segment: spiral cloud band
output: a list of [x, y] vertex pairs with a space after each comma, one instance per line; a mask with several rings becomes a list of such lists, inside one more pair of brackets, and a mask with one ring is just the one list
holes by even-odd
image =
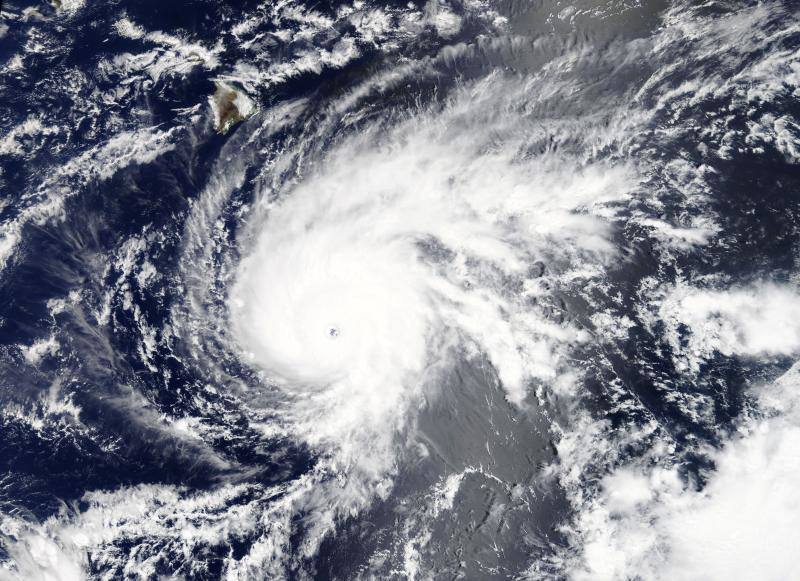
[[[466, 89], [443, 110], [427, 112], [411, 121], [345, 138], [286, 196], [266, 204], [251, 227], [252, 245], [239, 267], [229, 299], [234, 331], [247, 357], [292, 398], [302, 433], [311, 444], [330, 444], [342, 449], [345, 464], [391, 465], [389, 443], [407, 419], [408, 409], [420, 406], [433, 365], [466, 349], [487, 354], [510, 400], [522, 405], [531, 379], [553, 379], [559, 366], [558, 342], [580, 341], [581, 332], [552, 322], [531, 306], [544, 290], [536, 261], [560, 259], [569, 254], [596, 265], [609, 258], [608, 223], [590, 210], [623, 195], [627, 176], [624, 170], [587, 166], [566, 176], [558, 159], [525, 159], [524, 112], [514, 112], [493, 96], [501, 78]], [[511, 114], [498, 129], [497, 110], [504, 105]], [[507, 81], [510, 93], [521, 88]]]
[[32, 7], [5, 2], [0, 33], [8, 48], [0, 75], [0, 96], [10, 105], [0, 124], [0, 579], [161, 579], [250, 581], [263, 579], [780, 580], [799, 577], [795, 554], [800, 472], [800, 201], [800, 25], [790, 0], [599, 0], [359, 2], [58, 2]]

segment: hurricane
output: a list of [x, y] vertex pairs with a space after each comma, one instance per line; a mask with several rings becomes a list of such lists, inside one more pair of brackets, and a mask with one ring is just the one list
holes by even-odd
[[87, 579], [502, 579], [525, 580], [791, 579], [800, 574], [793, 551], [800, 514], [800, 375], [800, 227], [800, 14], [789, 0], [649, 0], [353, 2], [34, 2], [8, 0], [0, 13], [0, 406], [0, 579], [80, 580]]

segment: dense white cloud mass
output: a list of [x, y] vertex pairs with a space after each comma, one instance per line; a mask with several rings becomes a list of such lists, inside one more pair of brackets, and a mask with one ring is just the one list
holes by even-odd
[[[487, 354], [511, 402], [522, 404], [530, 379], [554, 380], [562, 366], [562, 346], [587, 339], [584, 331], [552, 323], [527, 301], [548, 292], [528, 266], [538, 259], [572, 260], [572, 268], [604, 264], [615, 252], [607, 239], [610, 229], [608, 203], [623, 198], [632, 181], [629, 168], [586, 164], [581, 169], [554, 156], [523, 159], [528, 119], [511, 109], [524, 94], [525, 87], [497, 76], [460, 92], [443, 111], [422, 112], [410, 122], [360, 133], [339, 143], [287, 197], [264, 206], [253, 221], [252, 247], [241, 263], [230, 300], [234, 331], [249, 359], [293, 398], [292, 420], [299, 436], [313, 445], [330, 445], [342, 464], [379, 476], [395, 462], [391, 444], [408, 419], [408, 410], [420, 406], [428, 382], [454, 350]], [[517, 280], [518, 293], [507, 292], [509, 280]], [[496, 113], [506, 107], [505, 119]]]
[[795, 289], [771, 284], [731, 289], [727, 291], [690, 287], [684, 283], [665, 290], [666, 294], [659, 302], [657, 317], [666, 327], [666, 339], [672, 348], [678, 367], [697, 372], [701, 363], [716, 353], [728, 356], [739, 355], [748, 357], [765, 356], [790, 356], [800, 351], [800, 302]]
[[[636, 578], [674, 580], [706, 579], [710, 580], [789, 579], [797, 575], [795, 548], [799, 539], [796, 523], [800, 522], [800, 377], [800, 365], [796, 365], [774, 383], [756, 389], [753, 394], [759, 410], [740, 422], [738, 428], [721, 447], [704, 451], [711, 467], [705, 474], [706, 484], [686, 480], [672, 454], [675, 449], [658, 440], [644, 457], [623, 463], [602, 479], [597, 496], [575, 500], [582, 504], [573, 532], [580, 538], [581, 556], [571, 564], [573, 579], [617, 579]], [[673, 330], [680, 323], [690, 338], [687, 348], [696, 366], [713, 352], [749, 356], [768, 354], [796, 355], [800, 347], [797, 341], [800, 292], [792, 286], [759, 285], [728, 290], [717, 290], [682, 287], [665, 295], [661, 311]], [[575, 445], [582, 437], [576, 434], [561, 441], [563, 456], [579, 465], [597, 453], [598, 445], [588, 450]], [[607, 451], [613, 448], [613, 433], [601, 425], [594, 427], [606, 438]], [[647, 442], [648, 433], [625, 434], [628, 442]]]
[[573, 571], [574, 579], [623, 579], [638, 576], [649, 579], [687, 580], [691, 579], [770, 580], [791, 579], [796, 573], [795, 547], [798, 541], [797, 524], [800, 520], [800, 493], [796, 485], [800, 475], [800, 378], [797, 366], [774, 385], [764, 389], [763, 398], [779, 397], [782, 413], [744, 424], [739, 435], [709, 456], [715, 467], [701, 491], [682, 481], [677, 469], [650, 468], [640, 465], [620, 469], [602, 480], [602, 494], [580, 514], [578, 524], [584, 532], [583, 560]]
[[[719, 185], [735, 156], [768, 154], [788, 165], [800, 161], [800, 127], [786, 114], [765, 109], [800, 92], [800, 52], [791, 45], [800, 28], [778, 1], [727, 11], [712, 3], [672, 2], [643, 34], [624, 19], [630, 3], [598, 3], [594, 11], [563, 7], [532, 33], [479, 1], [378, 6], [358, 1], [324, 13], [295, 2], [262, 3], [249, 14], [229, 16], [219, 34], [201, 41], [185, 31], [149, 31], [122, 12], [104, 32], [126, 52], [99, 55], [86, 72], [65, 74], [63, 91], [101, 111], [115, 104], [107, 126], [93, 128], [98, 141], [39, 179], [9, 209], [0, 238], [0, 272], [11, 272], [33, 227], [70, 221], [68, 203], [135, 167], [112, 185], [123, 191], [165, 182], [177, 190], [172, 219], [115, 237], [100, 222], [71, 232], [79, 252], [100, 264], [67, 272], [70, 291], [45, 302], [48, 333], [16, 342], [7, 357], [27, 372], [62, 374], [29, 402], [0, 408], [33, 441], [54, 441], [47, 429], [96, 445], [111, 467], [132, 460], [139, 443], [155, 470], [122, 478], [105, 490], [91, 477], [75, 487], [69, 504], [37, 520], [12, 511], [0, 517], [0, 579], [81, 579], [89, 575], [158, 577], [167, 569], [202, 578], [210, 561], [226, 579], [311, 578], [325, 542], [375, 530], [382, 542], [363, 543], [364, 579], [372, 569], [411, 579], [434, 577], [442, 522], [486, 511], [494, 561], [475, 565], [498, 576], [507, 550], [534, 579], [617, 580], [781, 580], [796, 577], [800, 491], [800, 364], [773, 381], [800, 353], [800, 290], [765, 268], [741, 282], [719, 265], [740, 241]], [[0, 142], [0, 157], [18, 163], [71, 132], [41, 111], [19, 119]], [[217, 85], [225, 99], [202, 95], [165, 124], [148, 110], [150, 97], [171, 94], [168, 84], [201, 79], [206, 87]], [[458, 422], [440, 440], [470, 440], [440, 451], [426, 424], [445, 398]], [[108, 408], [131, 422], [134, 442], [103, 434]], [[757, 369], [739, 383], [709, 380], [719, 362]], [[61, 388], [89, 366], [102, 369], [87, 385], [83, 402]], [[556, 514], [563, 539], [538, 526], [538, 509]], [[160, 481], [162, 437], [177, 466]], [[98, 78], [114, 90], [91, 93]], [[73, 336], [58, 326], [78, 319]], [[77, 16], [81, 1], [61, 4]], [[464, 502], [470, 487], [483, 497]], [[148, 201], [149, 191], [123, 198]]]
[[11, 581], [21, 579], [33, 581], [80, 581], [86, 578], [79, 553], [66, 554], [58, 542], [42, 534], [19, 534], [17, 530], [18, 526], [4, 526], [4, 522], [0, 526], [5, 534], [18, 535], [19, 541], [12, 546], [10, 552], [17, 565], [17, 570], [14, 574], [0, 568], [0, 579]]
[[[673, 437], [651, 414], [645, 423], [618, 426], [586, 415], [565, 432], [558, 445], [561, 464], [552, 470], [567, 491], [577, 514], [565, 531], [571, 547], [555, 561], [573, 579], [715, 580], [792, 579], [799, 576], [795, 548], [800, 540], [800, 488], [800, 368], [797, 363], [777, 381], [763, 381], [745, 391], [746, 409], [731, 428], [717, 428], [710, 396], [699, 385], [713, 369], [709, 363], [737, 358], [749, 365], [796, 360], [800, 350], [800, 291], [795, 283], [762, 282], [733, 284], [730, 279], [711, 276], [686, 281], [679, 269], [677, 282], [664, 282], [652, 276], [640, 281], [638, 314], [643, 327], [667, 347], [658, 354], [668, 356], [683, 383], [658, 384], [654, 373], [652, 390], [665, 390], [682, 415], [717, 431], [717, 447], [693, 442], [684, 446], [708, 465], [693, 477], [692, 460], [682, 453]], [[788, 162], [795, 162], [796, 131], [782, 118], [755, 108], [797, 92], [799, 50], [781, 42], [798, 32], [798, 22], [785, 18], [769, 33], [759, 28], [772, 17], [773, 5], [763, 4], [715, 19], [689, 18], [682, 10], [669, 10], [660, 39], [664, 47], [679, 47], [678, 39], [690, 38], [698, 47], [698, 58], [741, 63], [737, 74], [706, 79], [682, 78], [680, 86], [662, 93], [661, 108], [695, 107], [712, 97], [731, 96], [731, 109], [746, 107], [752, 120], [745, 135], [718, 118], [702, 134], [701, 150], [728, 159], [736, 147], [763, 153], [771, 143]], [[673, 230], [685, 248], [705, 244], [719, 229], [705, 212], [699, 229], [679, 233], [651, 218], [640, 221], [656, 235]], [[703, 172], [689, 172], [683, 187], [688, 192], [702, 193], [709, 190]], [[675, 64], [652, 76], [654, 86], [681, 65]], [[531, 577], [541, 578], [542, 565], [533, 564]], [[600, 475], [596, 484], [583, 478]], [[622, 451], [637, 449], [633, 456]]]

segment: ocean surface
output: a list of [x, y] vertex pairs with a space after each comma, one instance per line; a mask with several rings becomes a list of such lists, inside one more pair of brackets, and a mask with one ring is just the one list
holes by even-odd
[[528, 580], [787, 580], [800, 578], [796, 552], [800, 537], [800, 347], [800, 6], [792, 0], [614, 0], [244, 1], [4, 0], [0, 17], [0, 580], [501, 579]]

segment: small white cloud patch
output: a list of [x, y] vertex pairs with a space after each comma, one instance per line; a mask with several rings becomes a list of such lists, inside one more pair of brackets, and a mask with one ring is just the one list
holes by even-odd
[[677, 368], [697, 372], [701, 364], [717, 352], [727, 356], [737, 355], [749, 357], [762, 356], [787, 356], [800, 353], [800, 293], [792, 287], [767, 284], [723, 290], [697, 288], [680, 284], [667, 290], [658, 310], [658, 317], [666, 326], [666, 339], [673, 351]]

